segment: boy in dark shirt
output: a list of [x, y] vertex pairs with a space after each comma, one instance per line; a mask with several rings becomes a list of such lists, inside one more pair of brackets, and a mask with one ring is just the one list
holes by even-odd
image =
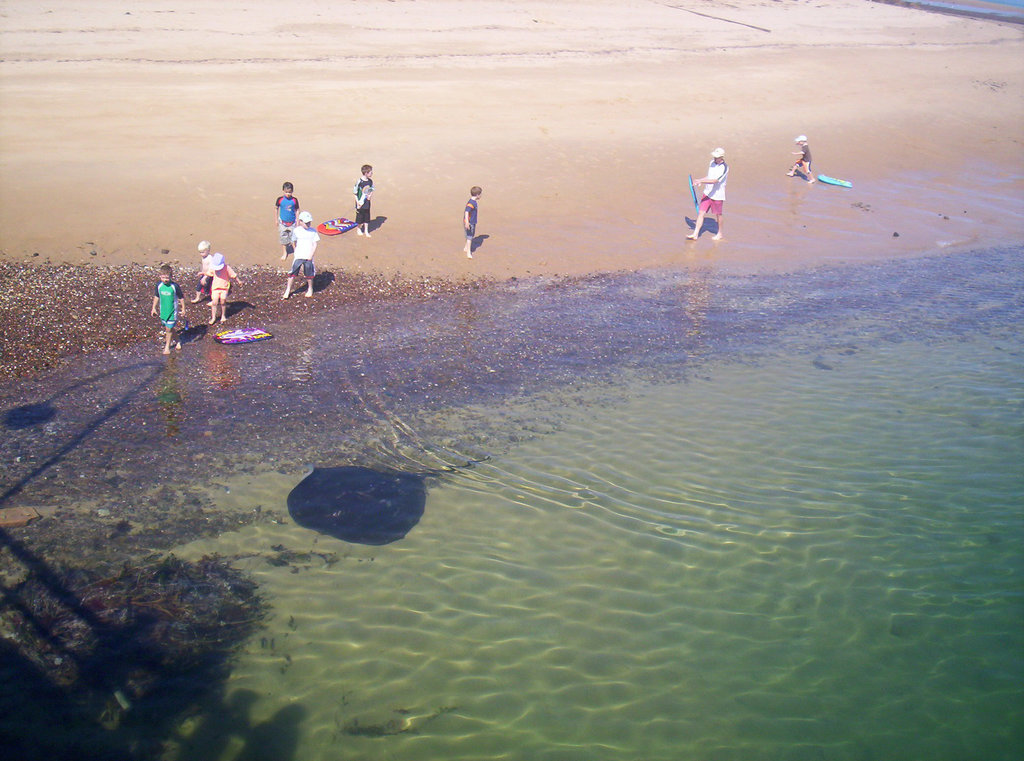
[[464, 223], [466, 242], [464, 250], [468, 259], [473, 259], [472, 250], [476, 232], [476, 227], [478, 216], [478, 201], [482, 194], [482, 189], [478, 186], [473, 186], [470, 191], [470, 199], [467, 201], [464, 212]]

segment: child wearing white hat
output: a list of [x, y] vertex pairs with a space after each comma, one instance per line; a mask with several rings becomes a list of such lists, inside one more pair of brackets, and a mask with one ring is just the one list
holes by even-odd
[[301, 211], [298, 216], [299, 225], [293, 233], [294, 245], [294, 259], [282, 299], [287, 300], [291, 294], [295, 278], [301, 273], [305, 278], [307, 282], [306, 298], [312, 298], [315, 273], [313, 259], [320, 237], [316, 230], [312, 226], [313, 217], [309, 211]]
[[801, 172], [804, 176], [809, 184], [814, 183], [815, 179], [811, 170], [811, 152], [805, 135], [799, 135], [794, 141], [799, 149], [792, 153], [799, 157], [787, 174], [789, 176], [795, 176], [797, 171]]
[[217, 320], [218, 307], [221, 313], [220, 322], [226, 322], [226, 298], [231, 287], [232, 281], [241, 283], [233, 269], [227, 263], [222, 253], [216, 253], [211, 257], [210, 268], [207, 273], [211, 278], [211, 314], [210, 325], [215, 324]]

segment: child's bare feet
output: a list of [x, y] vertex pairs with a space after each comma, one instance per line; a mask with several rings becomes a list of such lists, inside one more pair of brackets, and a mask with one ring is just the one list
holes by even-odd
[[717, 241], [722, 239], [722, 235], [721, 234], [717, 234], [713, 236], [712, 239], [713, 240]]
[[170, 353], [170, 349], [167, 347], [165, 347], [162, 353], [165, 355], [169, 355]]
[[192, 299], [190, 303], [198, 303], [201, 299], [201, 297], [197, 296], [196, 298]]
[[223, 316], [220, 320], [221, 324], [222, 323], [226, 322], [226, 316]]
[[305, 298], [310, 298], [313, 296], [313, 292], [311, 291], [307, 291], [305, 294]]
[[696, 234], [692, 234], [685, 237], [687, 238], [685, 239], [695, 241], [697, 240], [697, 236]]

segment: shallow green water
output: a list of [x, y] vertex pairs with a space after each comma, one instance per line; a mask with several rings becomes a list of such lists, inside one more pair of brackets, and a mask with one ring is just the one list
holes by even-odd
[[[779, 352], [750, 363], [708, 362], [698, 380], [670, 383], [624, 382], [613, 400], [603, 386], [588, 406], [575, 391], [572, 410], [561, 407], [557, 395], [535, 403], [533, 415], [557, 417], [558, 426], [430, 489], [424, 519], [401, 541], [380, 548], [350, 545], [289, 525], [263, 525], [187, 548], [187, 553], [237, 553], [271, 599], [275, 617], [238, 663], [226, 694], [239, 716], [194, 717], [182, 725], [173, 758], [239, 759], [255, 734], [266, 757], [305, 759], [918, 759], [1011, 758], [1024, 740], [1021, 518], [1024, 384], [1023, 346], [1007, 334], [881, 343], [825, 358]], [[283, 500], [296, 478], [276, 473], [232, 484], [237, 499]], [[339, 554], [332, 565], [315, 556], [299, 569], [265, 562], [280, 548]]]
[[[748, 760], [1015, 759], [1024, 745], [1024, 294], [1022, 250], [1001, 249], [781, 275], [734, 277], [711, 272], [618, 274], [569, 281], [512, 283], [407, 301], [347, 305], [333, 313], [271, 327], [275, 340], [240, 348], [198, 340], [164, 361], [149, 344], [82, 360], [61, 373], [1, 388], [0, 505], [51, 505], [54, 512], [22, 534], [46, 562], [73, 562], [77, 525], [86, 549], [166, 549], [169, 536], [200, 536], [256, 519], [255, 524], [173, 549], [181, 557], [220, 552], [256, 579], [273, 615], [197, 710], [171, 680], [122, 716], [128, 741], [146, 734], [145, 715], [164, 697], [173, 736], [161, 725], [150, 730], [166, 761], [466, 760], [504, 759], [691, 761]], [[382, 546], [351, 544], [301, 528], [288, 517], [286, 497], [312, 466], [352, 465], [429, 472], [425, 512], [404, 538]], [[152, 755], [128, 746], [117, 759]], [[53, 709], [42, 694], [33, 713]]]

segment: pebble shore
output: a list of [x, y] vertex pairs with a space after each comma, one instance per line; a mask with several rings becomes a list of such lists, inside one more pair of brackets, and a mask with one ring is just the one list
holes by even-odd
[[[44, 373], [58, 367], [65, 358], [125, 347], [151, 339], [155, 343], [163, 328], [150, 313], [154, 285], [159, 281], [157, 265], [132, 264], [119, 266], [41, 265], [0, 262], [0, 382]], [[347, 302], [424, 296], [482, 286], [484, 282], [422, 277], [414, 278], [356, 275], [319, 269], [315, 283], [315, 296], [310, 300], [303, 297], [304, 286], [286, 302], [281, 298], [288, 273], [272, 266], [236, 267], [242, 283], [232, 288], [225, 327], [270, 326], [319, 310], [329, 310]], [[193, 326], [208, 322], [210, 313], [209, 302], [188, 303], [195, 295], [194, 271], [175, 269], [174, 277], [186, 296], [185, 316]]]

